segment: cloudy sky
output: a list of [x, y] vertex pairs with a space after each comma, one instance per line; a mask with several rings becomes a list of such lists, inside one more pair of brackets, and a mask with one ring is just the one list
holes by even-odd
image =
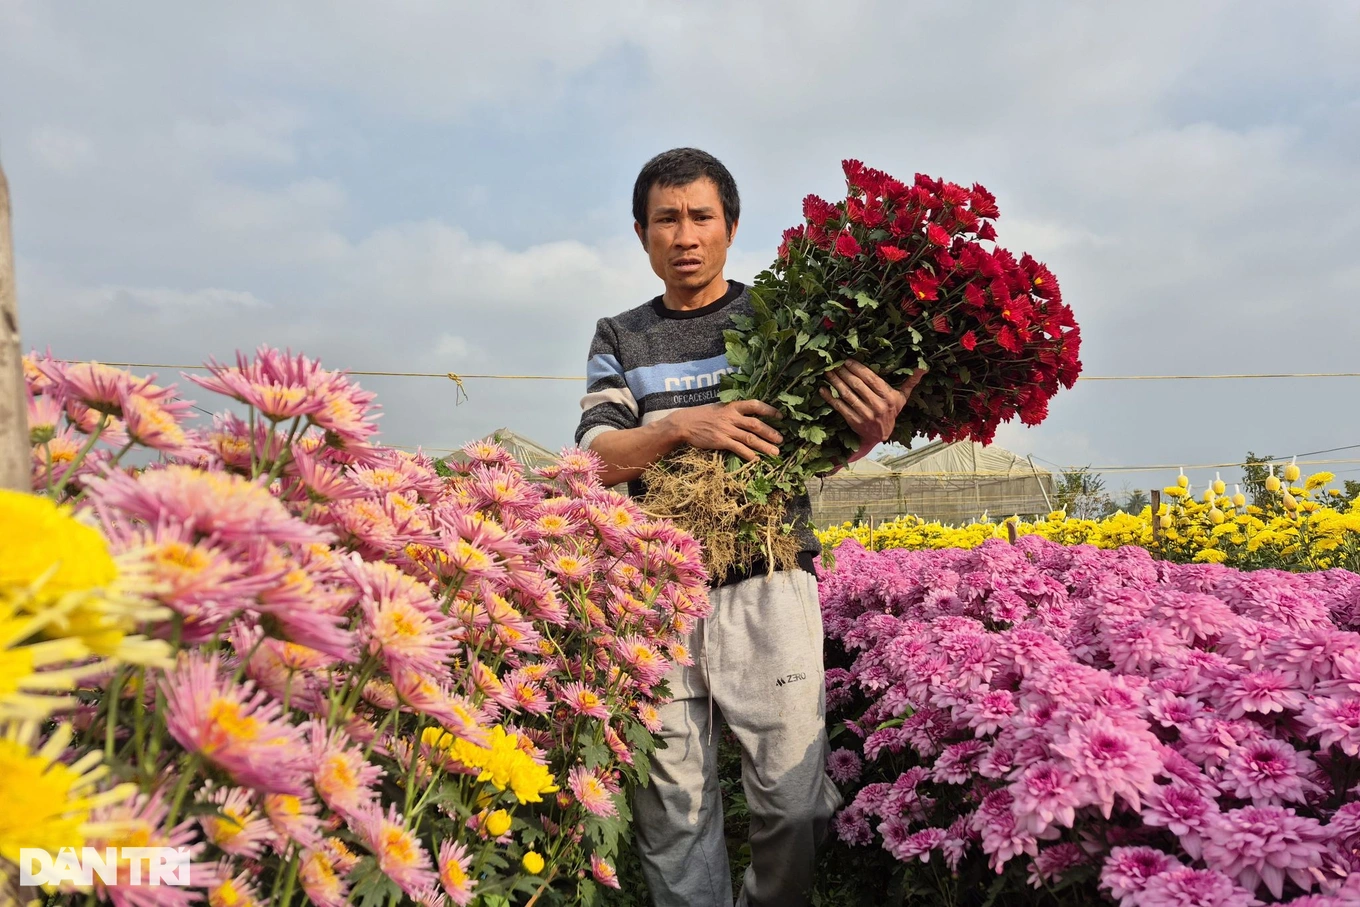
[[[1352, 2], [931, 3], [923, 2], [435, 2], [127, 2], [0, 0], [0, 154], [12, 186], [24, 342], [68, 358], [187, 364], [264, 343], [307, 351], [335, 368], [580, 375], [595, 319], [638, 304], [660, 290], [631, 232], [630, 185], [645, 158], [674, 145], [698, 145], [724, 159], [740, 183], [744, 214], [727, 276], [746, 280], [767, 263], [807, 191], [835, 195], [843, 156], [907, 176], [916, 171], [988, 185], [1001, 201], [1000, 240], [1050, 263], [1083, 326], [1087, 374], [1360, 371], [1360, 42], [1360, 8]], [[1280, 455], [1360, 444], [1354, 413], [1359, 379], [1085, 383], [1059, 397], [1043, 427], [1003, 429], [997, 443], [1059, 464], [1136, 465], [1239, 461], [1247, 449]], [[385, 441], [447, 448], [505, 425], [555, 448], [570, 441], [582, 388], [574, 382], [472, 382], [461, 406], [448, 380], [365, 378], [384, 404]], [[1109, 473], [1110, 486], [1164, 484], [1166, 475]]]

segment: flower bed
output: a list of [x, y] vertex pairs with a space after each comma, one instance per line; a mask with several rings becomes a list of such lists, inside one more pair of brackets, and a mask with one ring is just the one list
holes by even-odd
[[[1018, 536], [1036, 535], [1066, 545], [1088, 544], [1108, 551], [1133, 544], [1154, 552], [1158, 558], [1184, 563], [1220, 563], [1243, 569], [1275, 568], [1298, 572], [1340, 567], [1360, 572], [1360, 498], [1350, 504], [1338, 503], [1341, 492], [1325, 488], [1335, 478], [1329, 473], [1319, 473], [1300, 483], [1264, 497], [1263, 506], [1247, 505], [1241, 496], [1230, 497], [1211, 488], [1208, 500], [1194, 498], [1179, 484], [1166, 488], [1167, 501], [1155, 517], [1148, 507], [1138, 514], [1117, 513], [1100, 520], [1070, 518], [1058, 511], [1037, 522], [1011, 520]], [[953, 527], [905, 516], [873, 526], [842, 524], [818, 533], [824, 546], [830, 549], [848, 537], [873, 550], [974, 548], [991, 538], [1007, 538], [1006, 522], [982, 522]]]
[[[90, 895], [120, 905], [180, 905], [205, 896], [209, 905], [378, 903], [408, 898], [427, 905], [524, 903], [551, 889], [584, 901], [618, 881], [611, 861], [628, 817], [626, 787], [645, 778], [668, 664], [688, 660], [680, 635], [707, 612], [706, 579], [695, 542], [597, 483], [592, 455], [568, 450], [557, 465], [529, 476], [494, 443], [470, 444], [466, 466], [453, 470], [429, 458], [375, 445], [372, 395], [308, 359], [264, 349], [253, 359], [214, 368], [198, 383], [245, 406], [246, 418], [224, 413], [202, 429], [184, 423], [189, 406], [170, 389], [105, 366], [27, 359], [35, 490], [43, 495], [0, 494], [5, 547], [1, 571], [0, 798], [0, 904], [15, 898], [17, 847], [189, 846], [194, 863], [193, 890], [134, 886], [123, 862], [115, 885], [96, 882]], [[68, 882], [49, 901], [84, 899], [86, 891]], [[123, 465], [137, 447], [142, 467]]]
[[873, 851], [895, 862], [903, 889], [956, 904], [964, 893], [987, 891], [995, 903], [1119, 903], [1122, 907], [1239, 906], [1268, 902], [1339, 906], [1360, 902], [1360, 626], [1360, 576], [1342, 571], [1301, 575], [1157, 562], [1139, 548], [1065, 547], [1032, 535], [1013, 545], [989, 539], [974, 550], [868, 552], [851, 540], [838, 547], [836, 568], [821, 584], [829, 647], [828, 708], [846, 724], [830, 763], [834, 778], [849, 789], [848, 805], [833, 823], [840, 841], [861, 859]]

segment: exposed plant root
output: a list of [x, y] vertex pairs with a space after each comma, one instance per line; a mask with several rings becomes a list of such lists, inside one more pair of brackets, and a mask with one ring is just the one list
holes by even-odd
[[782, 569], [794, 567], [800, 547], [797, 538], [786, 525], [788, 497], [780, 492], [772, 493], [764, 504], [750, 498], [746, 492], [750, 478], [748, 470], [727, 471], [724, 453], [686, 447], [654, 464], [641, 477], [647, 491], [639, 504], [650, 517], [669, 519], [701, 543], [710, 577], [723, 578], [733, 567], [748, 567], [759, 561]]

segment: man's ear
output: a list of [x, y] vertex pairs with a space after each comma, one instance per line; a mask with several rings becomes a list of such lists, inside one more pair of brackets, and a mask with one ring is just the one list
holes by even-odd
[[647, 248], [647, 243], [645, 229], [641, 224], [635, 221], [634, 226], [635, 233], [643, 246], [644, 250]]
[[728, 244], [729, 248], [732, 245], [739, 225], [739, 219], [733, 222], [729, 231]]

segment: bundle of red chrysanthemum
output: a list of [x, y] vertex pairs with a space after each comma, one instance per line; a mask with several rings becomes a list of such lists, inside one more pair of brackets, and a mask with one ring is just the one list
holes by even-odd
[[[804, 200], [805, 222], [786, 231], [774, 265], [758, 276], [752, 289], [753, 315], [735, 315], [726, 350], [733, 372], [724, 378], [722, 400], [761, 399], [783, 411], [783, 455], [746, 465], [728, 463], [727, 488], [745, 489], [738, 508], [701, 508], [704, 518], [689, 516], [675, 498], [693, 501], [696, 476], [724, 469], [719, 458], [688, 452], [651, 470], [648, 487], [661, 488], [666, 512], [707, 543], [711, 570], [719, 570], [729, 548], [735, 561], [763, 554], [775, 560], [791, 561], [795, 546], [772, 542], [782, 522], [779, 500], [802, 491], [808, 479], [835, 470], [861, 446], [860, 438], [819, 393], [827, 372], [855, 358], [895, 385], [923, 365], [929, 369], [901, 415], [893, 440], [907, 445], [916, 436], [990, 441], [998, 425], [1017, 416], [1027, 425], [1039, 424], [1059, 386], [1071, 387], [1080, 372], [1080, 331], [1051, 271], [1026, 253], [1018, 258], [995, 243], [996, 198], [981, 185], [966, 187], [918, 174], [912, 186], [851, 159], [843, 163], [849, 192], [836, 204], [811, 195]], [[721, 526], [706, 518], [712, 509], [724, 518]]]

